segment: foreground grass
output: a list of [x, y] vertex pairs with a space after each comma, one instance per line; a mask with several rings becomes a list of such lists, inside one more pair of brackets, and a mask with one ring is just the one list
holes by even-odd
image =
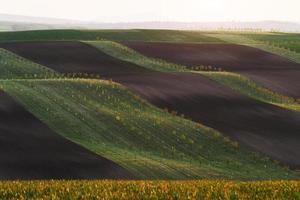
[[80, 79], [60, 79], [46, 80], [8, 80], [0, 82], [1, 88], [20, 102], [31, 112], [45, 123], [52, 129], [66, 138], [118, 163], [140, 178], [155, 179], [185, 179], [208, 178], [261, 179], [282, 179], [299, 178], [296, 174], [280, 167], [268, 159], [248, 151], [226, 138], [216, 131], [202, 125], [171, 114], [155, 107], [144, 101], [119, 84], [107, 81]]
[[0, 32], [0, 42], [17, 41], [29, 41], [62, 40], [99, 40], [106, 39], [104, 40], [123, 41], [145, 41], [176, 42], [223, 42], [216, 38], [211, 37], [203, 35], [201, 32], [191, 31], [164, 30], [145, 30], [137, 29], [135, 30], [50, 30], [30, 31], [8, 32]]
[[217, 181], [136, 181], [108, 181], [36, 181], [22, 182], [16, 181], [0, 183], [0, 199], [14, 200], [19, 199], [50, 199], [54, 200], [63, 199], [81, 199], [85, 200], [94, 199], [122, 199], [126, 200], [155, 199], [176, 199], [191, 200], [201, 199], [205, 200], [216, 199], [233, 200], [231, 199], [256, 200], [295, 200], [300, 199], [300, 182], [294, 181], [271, 181], [253, 182], [225, 181], [221, 180]]
[[271, 91], [259, 85], [245, 76], [230, 72], [195, 72], [193, 73], [198, 73], [208, 77], [218, 82], [235, 90], [240, 93], [245, 95], [251, 98], [267, 103], [279, 106], [288, 109], [293, 110], [300, 111], [300, 104], [294, 99], [290, 97], [284, 96]]

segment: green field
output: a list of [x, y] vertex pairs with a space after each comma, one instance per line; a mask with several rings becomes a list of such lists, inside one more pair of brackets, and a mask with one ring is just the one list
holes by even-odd
[[28, 40], [32, 41], [49, 40], [101, 40], [126, 41], [144, 41], [181, 42], [222, 42], [221, 40], [201, 34], [201, 32], [191, 31], [162, 30], [140, 30], [135, 30], [58, 30], [32, 31], [10, 32], [0, 32], [0, 42], [15, 41], [24, 41]]
[[246, 36], [255, 40], [263, 42], [273, 46], [276, 46], [284, 48], [288, 50], [294, 51], [298, 53], [300, 53], [300, 34], [282, 33], [271, 33], [267, 34], [246, 34]]

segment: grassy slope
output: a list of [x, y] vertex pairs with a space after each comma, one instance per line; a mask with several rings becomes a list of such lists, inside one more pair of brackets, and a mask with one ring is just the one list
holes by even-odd
[[[289, 48], [283, 47], [279, 45], [273, 45], [275, 44], [266, 40], [258, 40], [260, 39], [255, 37], [254, 38], [255, 34], [251, 34], [233, 33], [224, 33], [220, 32], [218, 33], [210, 33], [205, 35], [209, 36], [214, 37], [224, 41], [225, 42], [233, 43], [250, 46], [256, 48], [257, 48], [276, 54], [287, 58], [295, 62], [300, 63], [300, 53], [292, 50]], [[267, 35], [269, 34], [264, 34]]]
[[14, 41], [35, 40], [99, 40], [103, 39], [107, 40], [122, 41], [126, 40], [129, 41], [161, 41], [165, 42], [169, 41], [176, 42], [222, 42], [219, 39], [203, 35], [199, 32], [189, 31], [163, 30], [47, 30], [45, 31], [33, 31], [11, 32], [0, 32], [0, 42]]
[[[273, 104], [289, 109], [296, 110], [300, 111], [300, 104], [295, 102], [296, 101], [292, 98], [280, 95], [269, 90], [259, 85], [247, 78], [241, 75], [235, 73], [221, 72], [194, 72], [199, 73], [212, 79], [233, 89], [243, 94], [255, 99], [268, 103]], [[141, 66], [154, 70], [166, 72], [167, 71], [174, 71], [185, 72], [189, 71], [185, 66], [173, 64], [166, 61], [156, 59], [147, 57], [129, 48], [115, 42], [105, 41], [98, 41], [96, 42], [86, 42], [89, 44], [94, 46], [104, 52], [110, 55], [119, 59], [134, 63]]]
[[33, 63], [17, 55], [6, 50], [0, 48], [0, 79], [22, 78], [35, 78], [43, 76], [46, 74], [56, 73], [54, 71], [48, 68], [42, 66], [38, 64]]
[[259, 85], [253, 81], [246, 77], [238, 74], [237, 73], [225, 72], [196, 72], [194, 73], [199, 73], [212, 79], [237, 91], [241, 93], [257, 100], [272, 104], [288, 109], [293, 110], [300, 111], [300, 104], [294, 99], [290, 97], [284, 96], [271, 91]]
[[187, 71], [186, 67], [184, 66], [172, 63], [169, 63], [163, 60], [152, 58], [147, 57], [141, 54], [134, 50], [127, 47], [116, 42], [108, 41], [88, 41], [86, 43], [99, 49], [103, 52], [116, 58], [124, 61], [131, 62], [143, 67], [148, 68], [152, 70], [170, 72], [178, 72]]
[[[30, 111], [56, 132], [73, 141], [120, 164], [141, 178], [171, 178], [175, 179], [194, 178], [239, 178], [244, 179], [289, 178], [298, 178], [292, 172], [281, 168], [271, 161], [249, 152], [241, 148], [227, 138], [223, 137], [217, 132], [200, 124], [172, 115], [167, 112], [152, 106], [130, 92], [125, 88], [117, 84], [108, 81], [81, 79], [9, 79], [0, 81], [0, 87], [19, 101]], [[29, 66], [35, 74], [37, 65], [33, 63]], [[8, 65], [0, 67], [8, 70], [15, 67]], [[43, 68], [39, 68], [47, 75], [48, 71]], [[20, 78], [18, 72], [11, 70], [16, 74], [16, 78]]]
[[271, 161], [262, 158], [234, 145], [231, 141], [223, 137], [216, 131], [182, 118], [174, 116], [150, 105], [118, 84], [97, 80], [77, 79], [45, 80], [8, 80], [0, 82], [1, 88], [24, 104], [27, 109], [58, 133], [71, 140], [91, 150], [120, 164], [141, 178], [171, 178], [175, 179], [194, 178], [227, 178], [250, 179], [283, 178], [296, 178], [289, 172], [284, 170]]

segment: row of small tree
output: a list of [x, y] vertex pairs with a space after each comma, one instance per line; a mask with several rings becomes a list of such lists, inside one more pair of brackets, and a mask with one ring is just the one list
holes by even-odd
[[226, 71], [224, 70], [223, 69], [219, 67], [215, 67], [208, 65], [209, 66], [199, 65], [201, 66], [196, 66], [190, 67], [192, 70], [197, 71]]

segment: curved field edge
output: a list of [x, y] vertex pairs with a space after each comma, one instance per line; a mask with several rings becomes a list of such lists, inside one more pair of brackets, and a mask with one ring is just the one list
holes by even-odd
[[292, 199], [300, 199], [300, 181], [258, 181], [254, 182], [226, 181], [222, 180], [214, 181], [200, 180], [202, 181], [110, 181], [38, 181], [22, 182], [18, 181], [10, 182], [0, 182], [0, 199], [48, 199], [51, 195], [51, 199], [130, 199], [134, 200], [145, 199], [228, 199], [241, 199], [250, 200], [255, 199], [259, 200], [266, 199], [275, 199], [279, 200]]
[[142, 67], [157, 71], [170, 72], [180, 72], [187, 71], [187, 68], [184, 66], [168, 62], [160, 59], [152, 58], [145, 56], [142, 54], [134, 50], [119, 43], [111, 41], [83, 41], [86, 43], [97, 48], [98, 49], [107, 54], [118, 59], [136, 64]]
[[260, 101], [278, 106], [284, 108], [297, 111], [300, 111], [300, 105], [298, 101], [293, 98], [281, 95], [267, 89], [261, 86], [255, 82], [248, 78], [242, 75], [236, 73], [228, 72], [201, 72], [199, 71], [195, 72], [194, 70], [194, 73], [198, 73], [202, 75], [206, 76], [224, 85], [229, 87], [238, 92], [252, 98]]
[[[44, 122], [52, 129], [66, 138], [91, 150], [119, 164], [140, 178], [149, 179], [185, 179], [208, 178], [253, 179], [284, 179], [299, 178], [294, 172], [280, 167], [272, 161], [260, 155], [252, 153], [240, 147], [214, 130], [197, 123], [172, 115], [167, 112], [154, 107], [132, 93], [121, 85], [111, 82], [97, 80], [75, 79], [64, 79], [54, 80], [9, 80], [0, 82], [1, 88], [20, 102], [32, 113]], [[64, 92], [60, 91], [64, 87]]]
[[4, 49], [0, 48], [0, 79], [4, 79], [23, 78], [35, 78], [42, 77], [46, 74], [50, 75], [51, 74], [55, 75], [57, 73], [51, 69], [35, 63], [24, 58]]
[[145, 56], [136, 51], [116, 42], [108, 41], [93, 41], [85, 42], [112, 56], [118, 59], [133, 63], [152, 70], [164, 72], [174, 71], [175, 72], [192, 72], [200, 74], [208, 77], [216, 81], [221, 84], [225, 85], [249, 97], [263, 102], [268, 103], [282, 107], [288, 109], [299, 111], [300, 109], [300, 104], [293, 98], [281, 95], [267, 89], [248, 78], [242, 75], [235, 73], [231, 72], [227, 72], [191, 71], [185, 66], [172, 63], [162, 60]]
[[258, 40], [251, 36], [244, 33], [210, 33], [205, 35], [217, 38], [224, 41], [225, 42], [243, 45], [252, 47], [260, 49], [271, 53], [276, 54], [289, 59], [295, 62], [300, 63], [300, 53], [277, 45], [277, 46], [269, 42], [265, 41]]
[[[274, 104], [281, 107], [294, 110], [299, 110], [300, 105], [293, 99], [273, 92], [257, 84], [244, 76], [227, 72], [201, 72], [200, 74], [210, 77], [222, 84], [224, 84], [252, 98], [268, 103]], [[184, 66], [175, 64], [162, 60], [147, 57], [125, 46], [115, 42], [107, 41], [99, 41], [95, 42], [86, 42], [89, 44], [112, 56], [122, 60], [134, 63], [138, 65], [152, 70], [166, 72], [183, 72], [190, 71]], [[0, 79], [25, 78], [47, 78], [60, 77], [64, 76], [46, 67], [32, 62], [4, 49], [0, 49]], [[83, 75], [75, 74], [67, 74], [66, 76], [76, 77]], [[85, 75], [88, 77], [92, 75]]]

